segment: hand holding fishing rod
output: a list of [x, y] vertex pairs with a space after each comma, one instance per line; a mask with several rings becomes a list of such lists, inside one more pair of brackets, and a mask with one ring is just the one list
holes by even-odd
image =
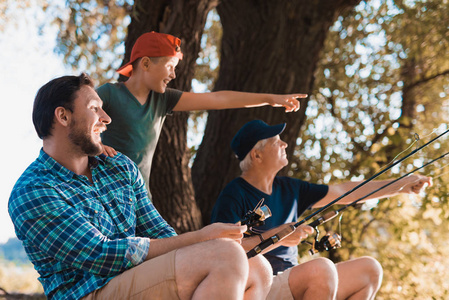
[[[283, 240], [288, 236], [292, 234], [297, 230], [299, 230], [300, 225], [299, 222], [294, 224], [286, 224], [284, 228], [275, 234], [264, 240], [255, 247], [248, 252], [247, 253], [247, 257], [250, 258], [255, 256], [260, 253], [264, 250], [273, 245]], [[304, 232], [308, 234], [312, 234], [313, 232], [312, 228], [316, 228], [317, 226], [334, 218], [339, 213], [330, 212], [320, 217], [311, 223], [306, 227], [303, 225], [306, 228], [301, 228]], [[301, 240], [308, 237], [303, 235], [299, 240]], [[295, 245], [290, 245], [286, 244], [285, 246], [293, 246]], [[303, 234], [305, 233], [300, 232], [299, 235]], [[294, 244], [297, 245], [299, 241]]]
[[[331, 274], [332, 263], [322, 264], [323, 260], [312, 260], [304, 264], [298, 262], [298, 256], [297, 247], [275, 247], [294, 241], [306, 228], [313, 229], [305, 224], [308, 219], [302, 221], [303, 226], [295, 223], [307, 208], [322, 200], [327, 203], [334, 199], [334, 192], [326, 197], [327, 189], [324, 185], [315, 184], [285, 176], [278, 176], [277, 173], [288, 164], [288, 160], [285, 149], [287, 145], [280, 137], [281, 132], [285, 129], [286, 124], [269, 125], [260, 120], [254, 120], [247, 123], [237, 132], [232, 141], [231, 147], [240, 162], [241, 175], [229, 183], [223, 190], [215, 203], [211, 218], [211, 222], [235, 222], [247, 212], [255, 207], [261, 198], [265, 198], [265, 204], [272, 210], [273, 215], [262, 228], [254, 228], [260, 232], [264, 231], [261, 240], [256, 236], [251, 238], [244, 238], [241, 243], [244, 249], [250, 250], [260, 242], [257, 249], [252, 251], [249, 256], [273, 249], [266, 257], [272, 265], [274, 273], [282, 272], [289, 268], [296, 270], [289, 273], [288, 280], [295, 286], [302, 286], [306, 289], [315, 287], [316, 280], [307, 270], [319, 270], [317, 277]], [[347, 286], [348, 296], [362, 289], [369, 289], [374, 291], [369, 298], [373, 298], [382, 279], [377, 277], [365, 276], [369, 274], [382, 274], [382, 269], [377, 261], [373, 258], [354, 258], [353, 260], [344, 262], [351, 276], [341, 280], [342, 285]], [[357, 286], [351, 278], [370, 277], [368, 283]], [[322, 224], [327, 220], [335, 217], [338, 213], [324, 214], [322, 220], [316, 222]], [[347, 185], [340, 195], [344, 193], [355, 185]], [[369, 184], [369, 191], [379, 187]], [[344, 201], [345, 204], [355, 199], [354, 194], [349, 201]], [[359, 268], [360, 264], [368, 266], [368, 268]], [[354, 190], [367, 183], [366, 181]], [[416, 149], [412, 154], [423, 148]], [[335, 275], [330, 279], [337, 279]], [[318, 216], [316, 212], [314, 219]]]
[[[411, 171], [396, 179], [392, 180], [367, 194], [361, 197], [339, 209], [334, 211], [331, 211], [318, 218], [309, 224], [307, 224], [317, 230], [317, 226], [322, 224], [334, 218], [342, 211], [373, 195], [383, 189], [399, 181], [424, 168], [438, 160], [448, 155], [449, 155], [449, 152], [442, 155]], [[298, 227], [324, 209], [329, 207], [332, 204], [336, 203], [335, 199], [315, 213], [307, 217], [293, 225], [291, 225], [261, 243], [252, 249], [247, 253], [247, 257], [250, 258], [260, 253], [265, 249], [281, 240], [293, 232]], [[323, 245], [326, 251], [328, 247], [325, 242], [330, 239], [330, 243], [328, 245], [338, 247], [339, 245], [339, 236], [330, 235], [319, 242]], [[425, 183], [432, 185], [431, 179], [422, 179], [423, 181], [415, 187], [411, 186], [409, 191], [418, 193]], [[356, 186], [359, 187], [363, 185], [363, 182]], [[338, 201], [344, 197], [337, 197]], [[351, 191], [355, 191], [354, 187]], [[344, 195], [348, 195], [351, 193], [347, 193]], [[312, 248], [316, 248], [314, 244]], [[313, 254], [316, 251], [312, 251]]]

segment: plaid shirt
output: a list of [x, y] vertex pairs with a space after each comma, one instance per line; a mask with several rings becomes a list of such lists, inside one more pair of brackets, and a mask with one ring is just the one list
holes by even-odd
[[165, 222], [149, 200], [143, 180], [134, 163], [121, 153], [112, 158], [103, 155], [89, 158], [89, 163], [92, 173], [93, 184], [84, 176], [77, 175], [61, 165], [42, 150], [39, 156], [27, 169], [18, 180], [11, 194], [8, 205], [9, 214], [14, 224], [17, 237], [22, 241], [28, 256], [38, 272], [47, 297], [57, 299], [78, 299], [102, 287], [114, 277], [144, 261], [150, 245], [150, 238], [163, 238], [176, 235], [175, 231]]

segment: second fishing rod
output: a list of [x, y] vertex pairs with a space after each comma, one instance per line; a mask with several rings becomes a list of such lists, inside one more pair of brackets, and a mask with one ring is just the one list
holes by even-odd
[[[391, 165], [375, 174], [368, 179], [362, 182], [355, 187], [316, 211], [302, 220], [282, 230], [276, 234], [258, 244], [254, 248], [247, 252], [247, 257], [250, 258], [257, 255], [267, 248], [283, 239], [291, 233], [298, 227], [303, 224], [342, 199], [355, 191], [369, 182], [375, 179], [406, 159], [413, 155], [420, 150], [424, 148], [445, 134], [449, 132], [449, 130], [447, 130], [430, 141], [412, 151], [412, 152], [400, 159], [392, 163]], [[427, 166], [444, 157], [449, 154], [448, 152], [418, 168], [406, 174], [368, 194], [356, 200], [337, 211], [330, 212], [320, 217], [308, 225], [312, 227], [315, 227], [336, 217], [340, 211], [349, 207], [377, 192], [382, 189]]]

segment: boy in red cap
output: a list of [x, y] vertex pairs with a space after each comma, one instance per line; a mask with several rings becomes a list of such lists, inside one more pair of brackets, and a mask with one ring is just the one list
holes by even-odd
[[212, 110], [270, 105], [276, 107], [284, 106], [287, 112], [298, 111], [300, 103], [296, 98], [306, 98], [307, 94], [293, 94], [285, 95], [263, 94], [227, 91], [204, 93], [183, 92], [178, 90], [167, 88], [168, 83], [175, 78], [175, 67], [183, 57], [180, 47], [181, 42], [179, 38], [166, 34], [154, 32], [148, 32], [139, 37], [133, 47], [130, 60], [127, 64], [118, 69], [119, 73], [130, 78], [123, 83], [107, 84], [99, 87], [97, 91], [104, 103], [104, 109], [114, 121], [108, 127], [108, 131], [102, 134], [103, 143], [114, 148], [105, 147], [105, 152], [109, 155], [114, 155], [114, 149], [125, 154], [136, 162], [148, 186], [152, 160], [165, 116], [173, 111]]

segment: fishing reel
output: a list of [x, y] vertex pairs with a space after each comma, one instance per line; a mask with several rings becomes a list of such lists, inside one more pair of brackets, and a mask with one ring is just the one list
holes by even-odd
[[[336, 249], [341, 247], [341, 234], [329, 232], [319, 240], [319, 236], [320, 232], [318, 226], [335, 218], [340, 213], [337, 211], [331, 211], [321, 216], [314, 221], [309, 224], [308, 225], [314, 228], [316, 233], [313, 243], [306, 241], [301, 242], [308, 244], [312, 247], [309, 251], [310, 254], [313, 255], [319, 252], [328, 251], [332, 249]], [[341, 221], [342, 214], [340, 218]]]
[[323, 236], [318, 242], [318, 237], [316, 237], [316, 238], [312, 244], [312, 248], [309, 251], [310, 254], [313, 255], [319, 252], [328, 251], [332, 249], [336, 249], [341, 247], [341, 236], [337, 233], [328, 232], [325, 236]]
[[334, 249], [340, 248], [341, 246], [341, 236], [337, 233], [329, 232], [319, 240], [319, 230], [315, 227], [316, 234], [315, 238], [313, 242], [314, 243], [307, 242], [308, 244], [312, 246], [312, 247], [309, 251], [310, 254], [313, 255], [319, 252], [328, 251]]
[[239, 221], [241, 225], [247, 225], [249, 234], [256, 234], [250, 229], [253, 227], [264, 225], [267, 218], [271, 217], [271, 212], [267, 205], [262, 205], [264, 200], [265, 199], [261, 199], [261, 200], [256, 206], [253, 210], [248, 211], [240, 221]]

